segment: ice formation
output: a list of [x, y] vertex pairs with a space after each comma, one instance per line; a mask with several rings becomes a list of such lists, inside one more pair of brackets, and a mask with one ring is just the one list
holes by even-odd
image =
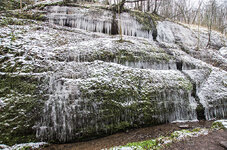
[[219, 52], [223, 57], [227, 58], [227, 47], [222, 47], [219, 51]]
[[117, 14], [115, 14], [110, 11], [97, 9], [87, 8], [59, 6], [51, 6], [46, 8], [48, 11], [48, 15], [49, 21], [51, 24], [55, 24], [63, 26], [74, 27], [74, 28], [83, 29], [88, 31], [104, 33], [113, 35], [119, 33], [119, 28], [121, 27], [123, 36], [124, 35], [140, 37], [143, 37], [151, 39], [153, 38], [152, 33], [152, 31], [143, 29], [143, 25], [142, 25], [132, 16], [128, 13], [121, 13], [120, 16]]
[[[37, 138], [44, 141], [67, 142], [90, 137], [95, 137], [113, 133], [128, 128], [177, 121], [197, 121], [199, 112], [204, 111], [203, 116], [208, 120], [216, 118], [226, 118], [227, 88], [226, 59], [218, 52], [213, 49], [203, 49], [203, 41], [199, 51], [195, 48], [198, 40], [194, 30], [169, 21], [157, 22], [157, 41], [153, 41], [149, 31], [142, 30], [143, 25], [139, 24], [136, 19], [127, 13], [121, 13], [123, 37], [123, 41], [119, 40], [119, 35], [111, 36], [113, 15], [110, 11], [98, 8], [90, 8], [53, 6], [49, 6], [44, 9], [47, 13], [49, 21], [40, 23], [34, 22], [23, 26], [19, 25], [12, 25], [0, 28], [1, 39], [0, 48], [5, 50], [0, 54], [1, 63], [0, 68], [0, 76], [9, 82], [18, 78], [18, 88], [14, 88], [11, 83], [0, 87], [5, 94], [0, 99], [1, 109], [5, 110], [0, 115], [0, 119], [4, 121], [0, 125], [5, 137], [10, 133], [16, 133], [26, 129], [35, 130]], [[30, 125], [22, 121], [34, 117], [28, 113], [27, 107], [19, 108], [22, 100], [24, 105], [32, 98], [37, 102], [43, 102], [42, 109], [39, 113], [39, 118]], [[224, 46], [227, 39], [222, 40], [218, 33], [212, 38], [213, 45]], [[16, 110], [13, 114], [20, 114], [15, 116], [6, 113], [9, 109]], [[204, 30], [200, 39], [205, 41], [207, 37]], [[38, 91], [31, 92], [29, 88], [37, 86]], [[9, 133], [5, 131], [9, 126], [13, 129]], [[13, 123], [19, 118], [20, 124]], [[22, 86], [29, 90], [20, 90]], [[37, 94], [35, 98], [30, 95]], [[15, 34], [15, 40], [11, 36]], [[116, 17], [117, 23], [120, 20]]]
[[36, 143], [29, 143], [17, 144], [10, 147], [10, 146], [0, 144], [0, 148], [2, 148], [2, 150], [14, 150], [27, 149], [25, 148], [29, 149], [27, 148], [32, 149], [39, 149], [39, 148], [44, 146], [48, 144], [49, 143], [43, 142], [38, 142]]

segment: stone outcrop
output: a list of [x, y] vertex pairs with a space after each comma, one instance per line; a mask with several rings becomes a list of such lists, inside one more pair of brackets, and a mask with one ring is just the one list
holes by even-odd
[[[78, 140], [97, 137], [132, 128], [147, 126], [176, 121], [194, 121], [201, 119], [227, 118], [227, 65], [226, 58], [217, 49], [226, 45], [227, 40], [218, 33], [214, 32], [210, 49], [204, 48], [207, 39], [206, 30], [201, 30], [201, 44], [198, 48], [197, 31], [189, 27], [168, 21], [162, 21], [154, 16], [137, 12], [125, 12], [121, 14], [122, 31], [124, 35], [123, 40], [119, 40], [119, 35], [112, 35], [114, 14], [108, 9], [81, 7], [49, 6], [44, 8], [47, 13], [48, 22], [29, 22], [24, 24], [27, 20], [2, 17], [1, 24], [5, 20], [10, 19], [12, 25], [3, 25], [0, 29], [1, 40], [0, 47], [0, 75], [1, 79], [0, 84], [0, 132], [4, 135], [0, 137], [0, 143], [11, 144], [28, 140], [37, 140], [56, 142], [70, 142]], [[120, 23], [119, 19], [116, 15], [115, 22]], [[27, 138], [22, 138], [25, 134]]]

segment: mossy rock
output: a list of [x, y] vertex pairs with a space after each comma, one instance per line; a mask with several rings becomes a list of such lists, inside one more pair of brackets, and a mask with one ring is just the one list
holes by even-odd
[[20, 4], [19, 1], [15, 0], [1, 0], [0, 3], [0, 11], [10, 10], [19, 9], [20, 8]]
[[[45, 21], [47, 19], [45, 15], [45, 14], [38, 12], [37, 12], [33, 13], [35, 12], [25, 11], [20, 12], [22, 11], [7, 11], [5, 16], [8, 17], [13, 17], [23, 19], [28, 19], [32, 20]], [[20, 22], [22, 23], [17, 25], [24, 25], [30, 23], [31, 23], [31, 22], [24, 20]], [[22, 24], [23, 23], [25, 24]]]
[[35, 134], [33, 127], [35, 123], [39, 117], [40, 111], [43, 105], [43, 102], [39, 100], [43, 97], [39, 94], [39, 83], [38, 79], [34, 77], [24, 76], [16, 75], [18, 76], [10, 75], [1, 75], [0, 88], [0, 97], [4, 104], [0, 110], [0, 121], [1, 119], [0, 128], [1, 135], [0, 138], [0, 142], [9, 145], [13, 145], [17, 143], [21, 143], [32, 142], [36, 141]]
[[222, 122], [220, 122], [216, 121], [212, 123], [211, 129], [215, 129], [219, 130], [220, 129], [225, 129], [224, 124], [223, 126]]
[[147, 30], [153, 30], [157, 24], [157, 21], [159, 21], [163, 19], [159, 16], [155, 14], [146, 12], [138, 11], [130, 11], [130, 14], [135, 17], [138, 22], [140, 23], [145, 27], [142, 29]]

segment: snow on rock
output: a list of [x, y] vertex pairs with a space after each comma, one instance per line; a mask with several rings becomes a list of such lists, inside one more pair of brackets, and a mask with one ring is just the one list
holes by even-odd
[[128, 13], [123, 13], [119, 16], [115, 14], [108, 10], [102, 9], [103, 10], [92, 7], [88, 8], [75, 7], [57, 6], [48, 6], [50, 7], [46, 7], [46, 9], [48, 13], [47, 17], [49, 18], [49, 23], [51, 24], [55, 24], [63, 26], [74, 27], [74, 28], [83, 29], [88, 31], [104, 33], [113, 35], [118, 34], [119, 30], [120, 22], [121, 24], [122, 34], [124, 35], [140, 37], [144, 37], [153, 40], [152, 31], [143, 29], [143, 25], [138, 22], [135, 18]]
[[9, 146], [4, 144], [0, 144], [0, 149], [7, 149], [8, 148], [9, 150]]
[[160, 149], [164, 148], [168, 144], [170, 144], [177, 141], [177, 142], [193, 137], [197, 137], [202, 135], [206, 135], [209, 133], [209, 129], [201, 128], [196, 128], [191, 131], [187, 130], [174, 131], [176, 132], [171, 133], [171, 136], [164, 137], [162, 136], [155, 139], [153, 139], [145, 141], [129, 143], [123, 146], [121, 146], [110, 148], [110, 150], [114, 149], [115, 150], [129, 150], [133, 149], [131, 150], [137, 149], [135, 150], [152, 149]]
[[0, 102], [0, 107], [4, 106], [4, 103], [1, 99]]
[[[0, 28], [1, 41], [0, 46], [0, 77], [4, 84], [0, 84], [1, 100], [3, 110], [0, 115], [0, 128], [4, 136], [0, 137], [1, 143], [10, 143], [9, 139], [23, 131], [36, 131], [36, 137], [42, 141], [67, 142], [79, 139], [113, 133], [130, 127], [177, 121], [183, 121], [187, 120], [194, 121], [198, 119], [196, 109], [201, 103], [205, 111], [206, 119], [221, 118], [226, 117], [226, 94], [227, 84], [225, 67], [227, 63], [223, 56], [213, 49], [196, 51], [196, 34], [188, 28], [169, 21], [158, 22], [157, 28], [158, 32], [157, 42], [150, 39], [150, 33], [140, 30], [142, 27], [130, 14], [122, 13], [122, 20], [125, 27], [123, 41], [119, 41], [120, 37], [103, 33], [102, 29], [107, 33], [111, 31], [113, 15], [109, 11], [90, 8], [54, 6], [45, 8], [49, 11], [50, 22], [34, 22], [24, 25], [14, 25], [4, 26]], [[206, 62], [205, 54], [213, 57], [214, 62], [219, 62], [222, 66]], [[74, 25], [82, 27], [72, 28], [66, 25]], [[79, 22], [74, 20], [79, 17]], [[99, 32], [90, 32], [95, 30]]]
[[209, 76], [206, 80], [201, 86], [201, 88], [198, 94], [200, 101], [200, 102], [205, 108], [205, 115], [207, 120], [210, 120], [216, 118], [225, 118], [226, 114], [227, 114], [227, 110], [226, 106], [227, 102], [227, 72], [226, 72], [222, 70], [216, 69], [212, 71], [211, 72]]
[[222, 47], [219, 51], [219, 52], [223, 57], [227, 58], [227, 47]]
[[[187, 47], [195, 49], [198, 47], [198, 42], [200, 48], [204, 48], [207, 46], [208, 42], [208, 30], [203, 28], [201, 28], [198, 34], [198, 30], [186, 24], [180, 24], [168, 21], [159, 21], [157, 25], [157, 30], [158, 34], [157, 39], [159, 42], [174, 43], [179, 44], [185, 48], [186, 47], [187, 49]], [[221, 34], [215, 31], [212, 31], [211, 36], [211, 46], [216, 49], [218, 49], [222, 47], [227, 44], [227, 39]], [[198, 38], [199, 36], [199, 40]]]
[[227, 129], [227, 120], [225, 119], [221, 120], [217, 120], [213, 123], [219, 122], [223, 124], [222, 125]]
[[5, 145], [1, 144], [0, 147], [2, 150], [14, 150], [25, 149], [23, 148], [27, 149], [29, 148], [30, 149], [37, 149], [42, 147], [46, 145], [48, 145], [48, 143], [44, 142], [39, 142], [35, 143], [26, 143], [13, 145], [12, 147]]
[[159, 42], [174, 43], [180, 43], [180, 42], [187, 46], [192, 47], [196, 46], [197, 39], [196, 36], [190, 29], [183, 26], [179, 24], [168, 21], [161, 21], [163, 22], [158, 22], [157, 26], [157, 30], [158, 34], [157, 39]]
[[[162, 122], [178, 120], [196, 120], [196, 114], [194, 105], [187, 105], [190, 103], [196, 103], [190, 93], [192, 87], [190, 83], [181, 72], [172, 70], [149, 70], [133, 68], [113, 63], [99, 61], [95, 61], [90, 63], [82, 63], [76, 64], [73, 62], [67, 64], [67, 68], [64, 66], [60, 67], [57, 73], [53, 74], [50, 80], [49, 86], [50, 94], [49, 99], [46, 103], [42, 121], [37, 126], [37, 137], [41, 138], [41, 140], [49, 140], [53, 139], [62, 142], [73, 140], [77, 138], [79, 133], [72, 131], [75, 130], [79, 131], [83, 129], [87, 130], [79, 136], [84, 137], [88, 131], [95, 135], [100, 132], [108, 133], [117, 130], [109, 124], [109, 121], [123, 129], [134, 124], [144, 124], [156, 120], [155, 122]], [[141, 106], [145, 106], [143, 110]], [[57, 130], [62, 131], [56, 133]], [[113, 110], [109, 108], [116, 108]], [[60, 108], [54, 106], [60, 106]], [[64, 112], [61, 111], [62, 108]]]
[[59, 2], [63, 2], [63, 0], [34, 0], [34, 5], [47, 4], [49, 4]]
[[197, 137], [201, 135], [207, 135], [209, 133], [209, 129], [201, 129], [197, 132], [193, 132], [186, 130], [176, 131], [171, 134], [176, 137], [177, 141], [178, 139], [179, 141], [189, 137]]

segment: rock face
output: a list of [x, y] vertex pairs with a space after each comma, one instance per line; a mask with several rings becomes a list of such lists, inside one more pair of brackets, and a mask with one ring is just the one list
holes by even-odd
[[219, 52], [223, 57], [227, 58], [227, 47], [222, 47], [219, 51]]
[[[10, 18], [14, 25], [2, 26], [0, 30], [1, 40], [0, 46], [1, 50], [0, 57], [0, 95], [0, 120], [4, 120], [0, 124], [0, 132], [4, 135], [0, 137], [0, 143], [11, 144], [28, 140], [20, 137], [26, 134], [31, 139], [36, 138], [43, 141], [61, 142], [70, 142], [83, 139], [96, 137], [135, 127], [149, 126], [162, 123], [177, 121], [194, 121], [201, 119], [227, 118], [227, 61], [214, 47], [226, 46], [227, 40], [217, 33], [212, 36], [213, 43], [211, 49], [205, 49], [205, 42], [201, 42], [199, 49], [197, 49], [198, 40], [196, 30], [168, 21], [162, 21], [156, 22], [152, 15], [137, 12], [121, 13], [123, 40], [119, 40], [119, 36], [112, 35], [114, 14], [107, 9], [58, 6], [49, 6], [44, 8], [47, 12], [48, 22], [31, 22], [21, 25], [20, 21], [24, 22], [29, 21]], [[201, 34], [201, 41], [207, 41], [205, 29]], [[116, 15], [116, 22], [120, 22]]]
[[[131, 15], [128, 13], [122, 12], [119, 17], [119, 15], [109, 10], [102, 9], [96, 8], [86, 8], [76, 7], [56, 6], [50, 6], [45, 8], [48, 12], [48, 16], [50, 24], [55, 24], [63, 26], [74, 27], [74, 28], [83, 29], [88, 31], [104, 33], [114, 35], [119, 33], [119, 27], [120, 29], [119, 22], [121, 25], [122, 34], [125, 35], [140, 37], [143, 37], [151, 39], [153, 38], [152, 33], [155, 37], [154, 32], [155, 27], [154, 22], [151, 17], [152, 16], [147, 16], [146, 20], [138, 20], [142, 17], [145, 18], [145, 15], [138, 12], [132, 12]], [[146, 23], [145, 27], [141, 22]]]

